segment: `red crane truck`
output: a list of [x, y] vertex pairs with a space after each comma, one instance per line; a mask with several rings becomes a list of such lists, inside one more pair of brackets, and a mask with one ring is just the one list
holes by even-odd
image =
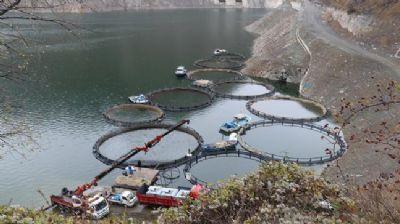
[[90, 183], [84, 184], [78, 187], [73, 191], [68, 191], [68, 189], [64, 188], [61, 195], [52, 195], [50, 198], [52, 205], [44, 209], [44, 210], [48, 209], [52, 207], [58, 207], [64, 210], [70, 211], [74, 214], [86, 214], [90, 216], [95, 219], [99, 219], [105, 217], [109, 212], [109, 206], [107, 200], [100, 194], [91, 197], [87, 197], [83, 196], [83, 192], [84, 192], [92, 187], [97, 185], [98, 182], [116, 168], [141, 151], [147, 152], [151, 148], [160, 142], [161, 139], [183, 125], [190, 122], [189, 120], [182, 120], [176, 125], [167, 130], [166, 132], [156, 137], [152, 140], [148, 142], [142, 147], [136, 147], [118, 159], [108, 168], [103, 171], [93, 179]]

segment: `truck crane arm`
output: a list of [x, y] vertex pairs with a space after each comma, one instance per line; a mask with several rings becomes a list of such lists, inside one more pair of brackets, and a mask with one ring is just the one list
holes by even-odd
[[130, 151], [125, 154], [115, 161], [110, 167], [106, 169], [96, 176], [94, 178], [90, 183], [87, 183], [80, 186], [74, 191], [74, 195], [81, 196], [84, 191], [91, 188], [92, 186], [96, 186], [98, 181], [100, 181], [100, 180], [122, 164], [141, 151], [147, 152], [148, 150], [156, 145], [160, 142], [162, 138], [169, 134], [181, 126], [185, 124], [189, 124], [190, 120], [183, 120], [174, 126], [170, 128], [164, 133], [155, 137], [155, 138], [144, 144], [144, 146], [140, 147], [135, 147]]

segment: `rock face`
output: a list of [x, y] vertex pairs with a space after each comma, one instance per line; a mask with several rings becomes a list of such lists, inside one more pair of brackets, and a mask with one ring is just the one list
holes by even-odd
[[[376, 94], [376, 86], [377, 82], [388, 83], [391, 79], [400, 83], [400, 53], [398, 35], [400, 17], [392, 16], [388, 19], [367, 14], [360, 14], [350, 13], [340, 8], [318, 4], [313, 4], [308, 0], [302, 1], [291, 1], [278, 9], [269, 11], [265, 17], [248, 26], [246, 29], [259, 35], [253, 45], [253, 56], [246, 63], [243, 73], [250, 75], [272, 79], [276, 79], [284, 68], [289, 75], [288, 82], [300, 82], [300, 94], [305, 97], [320, 102], [326, 106], [334, 113], [340, 110], [342, 97], [355, 103], [362, 97], [369, 98]], [[376, 129], [383, 121], [389, 121], [395, 124], [400, 122], [400, 105], [396, 105], [384, 112], [377, 113], [373, 110], [367, 110], [358, 116], [353, 118], [351, 127], [347, 126], [344, 132], [347, 143], [351, 146], [348, 151], [338, 162], [340, 169], [335, 166], [326, 169], [324, 173], [331, 181], [338, 182], [342, 181], [341, 173], [355, 178], [354, 183], [362, 184], [375, 179], [382, 173], [391, 173], [398, 168], [398, 161], [389, 158], [386, 154], [376, 151], [380, 146], [368, 144], [362, 138], [351, 140], [351, 135], [361, 136], [365, 129]]]
[[[51, 0], [45, 2], [51, 5], [57, 5], [57, 7], [52, 8], [51, 11], [64, 12], [73, 12], [77, 13], [82, 12], [110, 11], [121, 10], [131, 10], [143, 8], [152, 9], [184, 8], [212, 8], [216, 7], [229, 8], [275, 8], [280, 6], [283, 2], [283, 0], [64, 0], [61, 5], [58, 0]], [[37, 1], [26, 1], [24, 4], [28, 6], [37, 5]]]
[[371, 31], [372, 29], [371, 25], [373, 21], [372, 17], [364, 15], [356, 15], [348, 14], [347, 12], [330, 7], [329, 6], [326, 10], [326, 16], [330, 16], [334, 20], [338, 22], [343, 29], [345, 29], [352, 34], [357, 36], [363, 33], [365, 33]]
[[299, 21], [298, 12], [302, 6], [300, 2], [291, 2], [291, 5], [286, 5], [279, 9], [271, 11], [263, 18], [246, 27], [247, 31], [257, 34], [259, 37], [255, 40], [252, 51], [253, 55], [246, 63], [246, 67], [241, 71], [248, 75], [262, 77], [273, 80], [279, 80], [282, 76], [286, 77], [288, 82], [296, 83], [300, 83], [301, 79], [306, 71], [309, 61], [309, 57], [299, 43], [297, 36], [299, 32]]

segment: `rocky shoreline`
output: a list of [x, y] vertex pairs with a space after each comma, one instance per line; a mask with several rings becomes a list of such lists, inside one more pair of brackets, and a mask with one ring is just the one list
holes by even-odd
[[[400, 81], [400, 60], [387, 56], [396, 49], [385, 46], [368, 45], [366, 41], [375, 36], [375, 32], [381, 29], [374, 20], [362, 15], [350, 15], [345, 11], [321, 4], [316, 4], [306, 1], [293, 1], [287, 2], [277, 9], [273, 9], [262, 18], [246, 27], [248, 31], [258, 35], [253, 47], [252, 56], [246, 63], [243, 73], [252, 76], [275, 80], [284, 72], [287, 76], [289, 82], [300, 83], [300, 94], [304, 97], [312, 99], [325, 105], [334, 113], [339, 110], [342, 98], [353, 100], [374, 95], [376, 82]], [[378, 146], [367, 144], [363, 141], [350, 139], [350, 135], [359, 134], [366, 128], [373, 128], [386, 119], [395, 122], [400, 122], [400, 105], [396, 105], [385, 113], [376, 113], [372, 111], [368, 111], [355, 118], [352, 125], [344, 129], [346, 139], [351, 146], [347, 153], [338, 162], [341, 172], [336, 164], [325, 169], [324, 174], [327, 179], [336, 182], [342, 182], [342, 173], [356, 184], [362, 184], [377, 179], [383, 173], [392, 173], [398, 169], [398, 162], [381, 153], [376, 152]], [[392, 46], [396, 46], [395, 40], [391, 38]], [[379, 77], [373, 81], [371, 77]], [[374, 48], [380, 48], [374, 51], [370, 50]]]

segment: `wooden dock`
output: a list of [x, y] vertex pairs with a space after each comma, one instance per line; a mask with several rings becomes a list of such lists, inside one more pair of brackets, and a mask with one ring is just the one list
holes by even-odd
[[159, 175], [159, 170], [147, 168], [141, 168], [135, 167], [136, 171], [131, 175], [126, 176], [122, 175], [118, 176], [115, 181], [115, 184], [112, 186], [115, 187], [136, 190], [142, 186], [143, 184], [152, 185], [157, 179], [158, 173]]

